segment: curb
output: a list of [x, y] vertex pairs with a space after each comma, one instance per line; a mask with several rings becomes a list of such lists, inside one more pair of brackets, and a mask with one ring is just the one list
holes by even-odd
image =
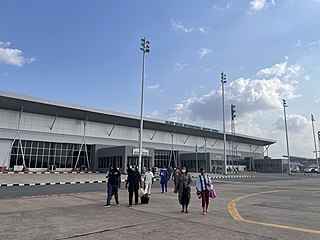
[[39, 186], [56, 185], [71, 185], [78, 184], [95, 183], [104, 183], [108, 181], [104, 180], [101, 180], [103, 181], [82, 181], [70, 182], [66, 182], [48, 183], [23, 183], [5, 184], [0, 184], [0, 187], [7, 187], [24, 186]]
[[90, 171], [88, 172], [0, 172], [0, 174], [68, 174], [68, 173], [74, 174], [81, 173], [79, 174], [91, 173], [89, 174], [94, 173], [101, 173], [98, 171]]
[[[0, 184], [0, 187], [8, 187], [27, 186], [40, 186], [57, 185], [68, 185], [81, 184], [85, 184], [90, 183], [88, 184], [97, 183], [105, 183], [108, 181], [106, 180], [99, 180], [97, 181], [84, 181], [66, 182], [48, 183], [22, 183], [4, 184]], [[247, 178], [252, 178], [255, 176], [250, 176], [247, 175], [243, 176], [215, 176], [211, 177], [212, 181], [214, 179], [228, 179]], [[122, 179], [121, 183], [122, 182], [124, 182], [127, 180]], [[161, 179], [155, 179], [155, 181], [159, 181]]]
[[246, 176], [215, 176], [210, 178], [213, 179], [230, 179], [245, 178], [252, 178], [255, 176], [250, 176], [244, 175]]

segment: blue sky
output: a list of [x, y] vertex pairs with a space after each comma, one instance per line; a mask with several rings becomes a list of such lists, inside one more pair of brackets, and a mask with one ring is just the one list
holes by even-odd
[[147, 55], [146, 64], [145, 95], [145, 115], [156, 119], [171, 120], [219, 129], [222, 130], [221, 111], [221, 89], [220, 74], [222, 70], [227, 74], [226, 99], [227, 129], [230, 129], [229, 104], [236, 104], [236, 132], [277, 140], [276, 144], [270, 147], [268, 152], [271, 157], [279, 157], [286, 154], [283, 114], [282, 98], [287, 99], [290, 153], [297, 156], [314, 157], [314, 148], [310, 116], [314, 114], [316, 131], [320, 130], [319, 94], [320, 78], [320, 16], [320, 0], [263, 0], [245, 1], [211, 0], [193, 1], [189, 0], [135, 1], [106, 1], [62, 0], [52, 1], [34, 0], [30, 1], [2, 0], [0, 4], [0, 90], [109, 110], [139, 115], [140, 111], [141, 77], [142, 53], [139, 49], [141, 37], [146, 37], [150, 42], [151, 52]]

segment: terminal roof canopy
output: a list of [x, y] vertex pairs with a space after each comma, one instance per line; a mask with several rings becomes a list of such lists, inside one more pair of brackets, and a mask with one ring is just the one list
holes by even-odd
[[[59, 102], [16, 94], [0, 91], [0, 108], [15, 111], [20, 111], [23, 107], [23, 112], [34, 113], [38, 114], [68, 118], [82, 120], [88, 119], [88, 121], [132, 127], [139, 128], [140, 126], [140, 119], [138, 116], [102, 110], [76, 105], [63, 103]], [[144, 121], [144, 128], [148, 129], [188, 135], [198, 136], [223, 140], [223, 133], [213, 129], [198, 127], [191, 125], [151, 119], [145, 118]], [[238, 134], [232, 135], [227, 133], [227, 141], [231, 140], [233, 141], [255, 145], [264, 146], [273, 144], [276, 141], [272, 140]]]

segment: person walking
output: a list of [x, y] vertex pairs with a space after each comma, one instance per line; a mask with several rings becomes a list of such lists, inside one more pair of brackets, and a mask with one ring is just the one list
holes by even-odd
[[182, 167], [181, 172], [178, 176], [177, 180], [177, 184], [175, 188], [175, 193], [178, 192], [178, 198], [180, 205], [181, 203], [182, 208], [181, 212], [189, 213], [188, 208], [188, 207], [191, 197], [191, 184], [192, 182], [191, 177], [186, 168], [187, 167]]
[[161, 176], [160, 182], [162, 190], [161, 194], [162, 193], [164, 193], [164, 189], [166, 193], [167, 192], [167, 188], [168, 176], [168, 171], [165, 166], [161, 171], [160, 174], [160, 178]]
[[205, 215], [208, 213], [209, 199], [209, 194], [211, 186], [211, 181], [208, 175], [205, 175], [205, 171], [204, 168], [200, 168], [200, 173], [201, 173], [198, 177], [196, 185], [197, 194], [202, 200], [203, 215]]
[[173, 176], [174, 186], [175, 188], [177, 184], [177, 180], [180, 173], [180, 170], [177, 168], [176, 168], [173, 173]]
[[103, 206], [107, 207], [111, 207], [110, 206], [111, 199], [114, 194], [115, 198], [115, 201], [117, 205], [119, 205], [118, 192], [119, 187], [120, 189], [121, 183], [121, 174], [117, 167], [118, 166], [114, 166], [107, 172], [106, 177], [108, 179], [107, 188], [107, 197], [106, 204]]
[[168, 170], [168, 181], [172, 180], [171, 179], [172, 174], [173, 172], [173, 168], [170, 166]]
[[154, 176], [153, 173], [152, 173], [150, 168], [148, 168], [148, 169], [144, 176], [144, 182], [145, 186], [144, 190], [146, 194], [150, 195], [151, 193], [151, 187], [153, 183]]
[[142, 185], [141, 179], [141, 175], [138, 170], [139, 169], [131, 166], [130, 166], [127, 171], [127, 177], [126, 188], [128, 188], [129, 196], [129, 203], [128, 207], [132, 207], [133, 195], [134, 193], [135, 197], [135, 206], [136, 204], [137, 206], [139, 197], [138, 194], [139, 187], [143, 186]]

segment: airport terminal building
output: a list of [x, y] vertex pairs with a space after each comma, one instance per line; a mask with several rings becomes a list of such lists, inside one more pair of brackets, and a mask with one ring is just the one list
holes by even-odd
[[[114, 164], [118, 165], [122, 172], [126, 172], [127, 165], [137, 165], [139, 154], [139, 140], [140, 117], [126, 114], [113, 112], [43, 99], [0, 91], [0, 166], [4, 166], [11, 171], [20, 171], [24, 166], [31, 171], [47, 171], [48, 169], [58, 171], [69, 171], [73, 169], [89, 168], [92, 170], [104, 172]], [[149, 167], [176, 167], [187, 166], [190, 171], [195, 171], [201, 167], [206, 168], [208, 172], [224, 172], [224, 160], [223, 131], [181, 123], [144, 118], [143, 137], [142, 166]], [[264, 158], [264, 150], [276, 141], [250, 136], [227, 133], [227, 156], [228, 166], [236, 166], [240, 161]]]

